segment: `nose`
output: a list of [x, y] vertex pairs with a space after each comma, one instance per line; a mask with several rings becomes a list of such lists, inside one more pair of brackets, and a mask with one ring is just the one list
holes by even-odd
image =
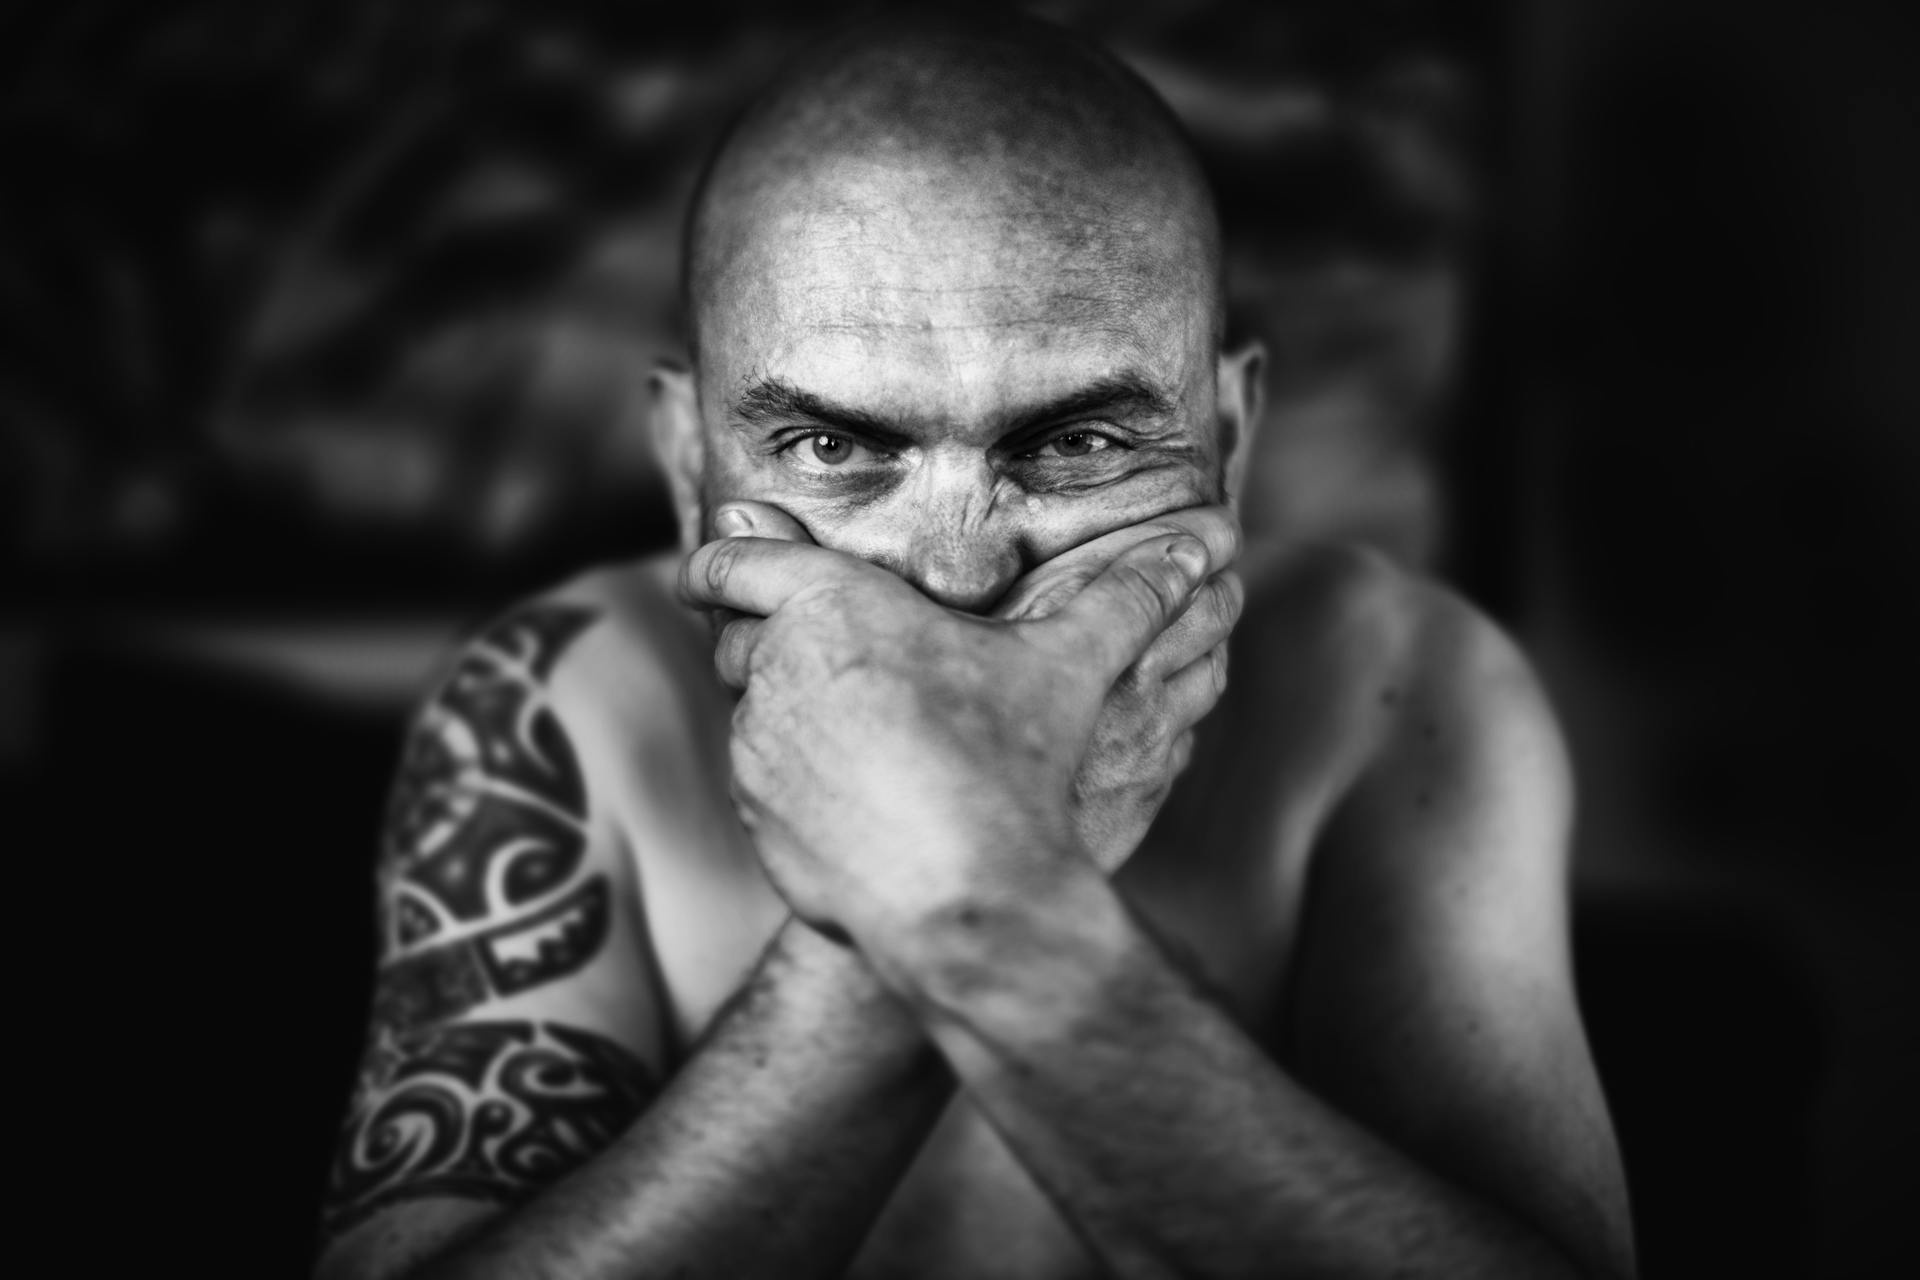
[[916, 540], [899, 569], [899, 574], [930, 598], [950, 608], [969, 613], [984, 614], [1004, 596], [1021, 574], [1022, 561], [1014, 541], [989, 527], [944, 531], [944, 535], [924, 536]]
[[995, 509], [993, 477], [984, 467], [963, 465], [929, 466], [920, 484], [911, 485], [893, 514], [890, 544], [871, 558], [892, 570], [933, 600], [961, 612], [985, 613], [1006, 594], [1025, 569], [1022, 532], [1011, 513]]

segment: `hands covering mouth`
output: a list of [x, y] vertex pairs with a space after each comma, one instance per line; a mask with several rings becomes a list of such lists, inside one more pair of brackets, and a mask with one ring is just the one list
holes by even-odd
[[731, 744], [733, 798], [774, 884], [802, 920], [863, 945], [1020, 891], [1065, 859], [1086, 857], [1110, 872], [1132, 855], [1190, 754], [1194, 727], [1225, 690], [1226, 640], [1244, 601], [1239, 579], [1227, 571], [1241, 547], [1237, 522], [1225, 507], [1190, 508], [1107, 534], [1041, 565], [1019, 581], [990, 618], [944, 609], [883, 568], [810, 543], [797, 522], [771, 506], [736, 503], [741, 533], [703, 545], [683, 566], [680, 592], [689, 605], [721, 613], [715, 661], [722, 680], [744, 693], [735, 711]]

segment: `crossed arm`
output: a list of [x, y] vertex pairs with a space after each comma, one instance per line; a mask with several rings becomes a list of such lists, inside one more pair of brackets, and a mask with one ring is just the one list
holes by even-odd
[[[792, 921], [668, 1088], [595, 1155], [461, 1238], [459, 1218], [480, 1219], [451, 1198], [387, 1214], [384, 1233], [403, 1233], [438, 1260], [416, 1274], [839, 1274], [936, 1115], [956, 1076], [1092, 1248], [1119, 1275], [1616, 1274], [1626, 1265], [1599, 1112], [1556, 957], [1552, 857], [1528, 878], [1506, 864], [1512, 852], [1557, 842], [1563, 817], [1549, 784], [1538, 812], [1485, 821], [1472, 781], [1491, 766], [1509, 782], [1555, 762], [1511, 733], [1468, 744], [1465, 780], [1428, 777], [1431, 761], [1401, 761], [1361, 788], [1458, 796], [1421, 830], [1453, 868], [1432, 893], [1395, 890], [1407, 880], [1377, 850], [1404, 850], [1403, 833], [1374, 829], [1405, 807], [1370, 796], [1335, 821], [1329, 839], [1357, 855], [1327, 860], [1352, 869], [1315, 888], [1334, 936], [1309, 945], [1301, 1005], [1323, 1030], [1301, 1065], [1325, 1076], [1317, 1093], [1277, 1066], [1169, 964], [1088, 856], [1090, 841], [1067, 815], [1009, 795], [1004, 776], [975, 789], [996, 799], [988, 818], [886, 753], [910, 812], [861, 810], [851, 831], [882, 831], [892, 845], [863, 851], [834, 804], [808, 812], [825, 779], [808, 772], [779, 776], [756, 743], [776, 743], [810, 718], [805, 705], [756, 704], [736, 724], [736, 767], [770, 873], [807, 924]], [[726, 576], [688, 578], [704, 602], [779, 619], [793, 558], [734, 553]], [[779, 666], [820, 651], [819, 637], [749, 623], [722, 640], [738, 683], [818, 687]], [[334, 1275], [405, 1262], [372, 1224], [343, 1236], [329, 1259]], [[905, 870], [896, 856], [901, 824], [939, 813], [940, 845]], [[1384, 1042], [1425, 1058], [1444, 1108], [1381, 1064]], [[634, 1049], [629, 1105], [659, 1069], [643, 1028], [621, 1036]], [[1139, 629], [1150, 637], [1186, 600], [1185, 588], [1162, 584]], [[578, 1010], [578, 1020], [607, 1027], [621, 1014], [611, 1006]], [[898, 690], [897, 673], [862, 671], [862, 683]], [[825, 941], [812, 926], [850, 935], [855, 951]], [[841, 698], [835, 719], [870, 738]]]
[[563, 713], [562, 656], [603, 620], [594, 609], [549, 601], [511, 615], [472, 640], [412, 727], [390, 810], [381, 865], [382, 951], [368, 1050], [332, 1174], [318, 1277], [838, 1275], [952, 1089], [949, 1074], [898, 1005], [853, 953], [790, 920], [684, 1065], [668, 1079], [669, 1057], [633, 875], [593, 747]]

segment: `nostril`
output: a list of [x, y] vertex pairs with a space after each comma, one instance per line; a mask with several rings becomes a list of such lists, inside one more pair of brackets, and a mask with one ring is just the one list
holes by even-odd
[[925, 595], [947, 608], [970, 614], [986, 616], [1006, 593], [1004, 584], [981, 588], [966, 587], [957, 588], [929, 580], [914, 583]]
[[983, 615], [989, 613], [1005, 596], [1019, 576], [1018, 560], [1009, 557], [1002, 561], [962, 566], [946, 565], [917, 566], [904, 576], [932, 600], [956, 611]]

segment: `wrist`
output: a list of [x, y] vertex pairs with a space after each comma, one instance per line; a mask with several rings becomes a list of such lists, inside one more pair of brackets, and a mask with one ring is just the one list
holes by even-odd
[[906, 926], [867, 946], [874, 970], [924, 1025], [958, 1021], [990, 1035], [1046, 1023], [1066, 1032], [1102, 986], [1127, 963], [1138, 938], [1136, 924], [1098, 866], [1077, 849], [1031, 860], [1012, 872], [981, 883], [932, 904]]
[[855, 1039], [874, 1054], [916, 1058], [928, 1052], [923, 1033], [909, 1010], [856, 949], [829, 938], [796, 917], [789, 917], [767, 948], [760, 969], [762, 982], [777, 989], [794, 1015], [796, 1032], [810, 1036], [842, 1036]]

